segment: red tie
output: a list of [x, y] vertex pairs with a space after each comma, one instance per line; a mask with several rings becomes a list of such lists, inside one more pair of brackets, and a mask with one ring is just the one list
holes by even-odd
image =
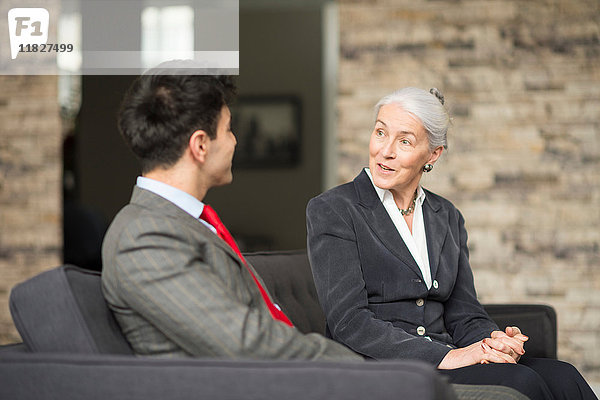
[[218, 216], [214, 209], [208, 205], [204, 205], [204, 208], [200, 218], [216, 228], [217, 234], [220, 238], [224, 240], [241, 259], [253, 278], [273, 318], [290, 326], [294, 326], [283, 312], [273, 303], [245, 260], [233, 238]]

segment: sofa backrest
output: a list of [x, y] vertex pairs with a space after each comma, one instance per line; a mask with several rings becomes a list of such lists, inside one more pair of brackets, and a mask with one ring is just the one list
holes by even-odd
[[555, 310], [552, 306], [541, 304], [485, 304], [484, 307], [486, 311], [499, 327], [503, 330], [508, 326], [518, 326], [530, 339], [525, 343], [526, 357], [532, 357], [557, 358], [557, 318]]
[[[40, 274], [14, 287], [11, 292], [9, 303], [14, 323], [28, 349], [35, 352], [101, 353], [120, 354], [132, 354], [132, 351], [102, 295], [100, 273], [70, 265], [64, 265]], [[255, 253], [245, 255], [256, 269], [270, 292], [299, 330], [306, 333], [311, 332], [325, 333], [325, 318], [319, 304], [306, 252], [305, 250]]]
[[123, 354], [132, 354], [132, 350], [122, 334], [118, 325], [107, 305], [102, 294], [99, 272], [82, 269], [71, 265], [64, 265], [42, 273], [14, 287], [11, 292], [9, 302], [11, 314], [16, 327], [28, 349], [37, 352], [100, 353]]
[[298, 329], [304, 333], [316, 332], [321, 334], [325, 334], [325, 317], [319, 302], [306, 250], [296, 250], [292, 251], [275, 251], [251, 253], [245, 254], [246, 259], [251, 263], [265, 283], [269, 292]]
[[[273, 251], [247, 254], [246, 258], [250, 261], [264, 281], [269, 291], [278, 302], [297, 328], [304, 332], [316, 332], [324, 334], [325, 330], [325, 317], [319, 302], [306, 250], [295, 251]], [[556, 315], [552, 306], [540, 304], [491, 304], [484, 307], [492, 319], [503, 329], [507, 326], [519, 326], [530, 338], [525, 346], [527, 357], [536, 357], [557, 358], [557, 330]]]
[[[83, 269], [70, 265], [65, 265], [42, 273], [14, 287], [9, 301], [12, 317], [25, 345], [30, 351], [41, 352], [132, 354], [131, 349], [103, 297], [99, 272]], [[325, 330], [325, 317], [319, 303], [306, 250], [292, 251], [274, 251], [244, 254], [246, 258], [255, 268], [271, 294], [297, 328], [304, 333], [315, 332], [323, 334]], [[507, 325], [518, 325], [530, 338], [526, 345], [526, 356], [556, 358], [557, 336], [556, 315], [552, 306], [528, 304], [497, 304], [484, 306], [502, 330]]]

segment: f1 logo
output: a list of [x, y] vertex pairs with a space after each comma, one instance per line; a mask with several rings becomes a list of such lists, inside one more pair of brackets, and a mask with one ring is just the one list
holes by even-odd
[[46, 44], [48, 39], [49, 19], [49, 12], [44, 8], [14, 8], [9, 10], [8, 15], [8, 20], [11, 49], [11, 56], [14, 60], [24, 45], [41, 45]]

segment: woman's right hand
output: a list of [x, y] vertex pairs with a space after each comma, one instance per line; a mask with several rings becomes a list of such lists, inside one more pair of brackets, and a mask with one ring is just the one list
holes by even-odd
[[439, 369], [454, 369], [477, 364], [498, 363], [516, 363], [515, 359], [507, 354], [493, 349], [482, 341], [480, 341], [463, 348], [454, 349], [447, 353], [438, 366]]

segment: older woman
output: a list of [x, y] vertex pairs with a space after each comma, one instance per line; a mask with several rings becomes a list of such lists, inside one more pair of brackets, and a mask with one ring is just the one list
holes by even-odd
[[431, 93], [415, 88], [404, 88], [382, 98], [376, 105], [376, 119], [369, 143], [369, 165], [351, 182], [332, 189], [311, 200], [307, 207], [308, 249], [318, 294], [327, 319], [327, 334], [360, 354], [375, 359], [419, 359], [435, 365], [455, 383], [504, 385], [513, 387], [533, 399], [596, 399], [594, 394], [578, 372], [570, 365], [556, 360], [534, 359], [520, 360], [527, 338], [516, 326], [500, 331], [478, 302], [468, 257], [467, 238], [463, 216], [449, 201], [422, 188], [419, 183], [423, 173], [430, 172], [445, 148], [449, 119], [441, 94], [433, 88]]

